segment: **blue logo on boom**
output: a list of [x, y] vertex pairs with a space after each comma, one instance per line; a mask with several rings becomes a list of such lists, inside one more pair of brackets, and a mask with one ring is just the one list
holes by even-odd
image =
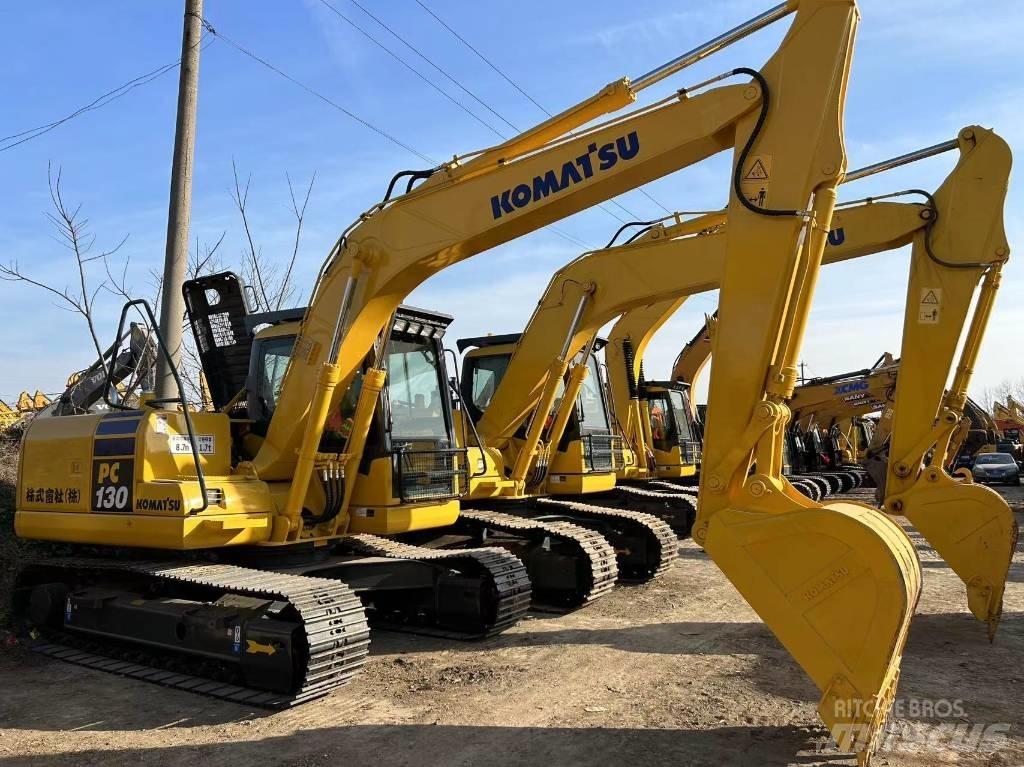
[[[640, 148], [637, 132], [633, 131], [599, 147], [595, 142], [588, 145], [586, 153], [562, 165], [560, 169], [553, 169], [533, 178], [532, 184], [523, 183], [490, 198], [493, 216], [495, 220], [524, 207], [592, 177], [595, 173], [609, 170], [620, 161], [628, 161], [637, 156]], [[595, 153], [597, 162], [595, 167], [594, 157]]]
[[868, 382], [864, 380], [859, 380], [843, 384], [835, 387], [834, 395], [840, 395], [863, 391], [869, 388]]

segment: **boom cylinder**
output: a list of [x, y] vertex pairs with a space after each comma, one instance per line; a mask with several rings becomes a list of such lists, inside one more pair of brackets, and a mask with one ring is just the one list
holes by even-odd
[[847, 183], [890, 170], [897, 167], [915, 162], [950, 151], [958, 149], [959, 143], [956, 138], [948, 141], [943, 142], [861, 168], [846, 173], [842, 183]]
[[790, 3], [781, 3], [722, 34], [631, 81], [631, 89], [634, 93], [644, 89], [721, 50], [759, 30], [783, 18], [796, 10], [795, 5]]

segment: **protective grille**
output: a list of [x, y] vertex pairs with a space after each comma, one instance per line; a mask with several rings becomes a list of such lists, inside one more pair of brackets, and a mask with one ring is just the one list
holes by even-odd
[[468, 463], [465, 449], [412, 449], [403, 444], [397, 444], [392, 456], [395, 480], [400, 500], [404, 503], [434, 500], [445, 500], [458, 497], [467, 490]]
[[616, 455], [621, 454], [621, 437], [609, 434], [593, 433], [584, 436], [584, 456], [591, 471], [600, 472], [614, 471], [616, 467]]
[[682, 442], [681, 447], [682, 458], [685, 463], [693, 465], [698, 465], [701, 461], [702, 455], [700, 442], [688, 440]]

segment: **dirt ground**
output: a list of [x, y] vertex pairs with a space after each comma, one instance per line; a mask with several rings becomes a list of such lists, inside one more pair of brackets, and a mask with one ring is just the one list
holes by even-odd
[[[281, 765], [314, 767], [343, 764], [402, 765], [722, 765], [852, 765], [855, 761], [822, 745], [826, 733], [814, 711], [818, 692], [716, 567], [690, 540], [681, 544], [677, 566], [660, 581], [637, 587], [621, 587], [595, 605], [568, 615], [535, 614], [502, 636], [477, 644], [389, 633], [376, 633], [365, 673], [344, 690], [292, 711], [269, 713], [68, 665], [12, 647], [0, 653], [0, 763], [5, 767], [55, 765]], [[890, 736], [875, 765], [1024, 765], [1024, 552], [1018, 550], [1007, 588], [1004, 620], [994, 645], [966, 611], [963, 586], [945, 564], [918, 538], [925, 582], [907, 647]], [[1018, 508], [1024, 494], [1015, 487], [1008, 493]]]

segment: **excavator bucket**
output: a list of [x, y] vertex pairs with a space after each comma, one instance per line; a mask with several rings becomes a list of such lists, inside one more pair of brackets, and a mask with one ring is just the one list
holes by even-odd
[[966, 586], [969, 609], [977, 619], [987, 623], [989, 640], [993, 639], [1001, 618], [1004, 587], [1018, 537], [1018, 527], [1012, 511], [998, 493], [989, 488], [972, 483], [969, 479], [957, 480], [939, 470], [929, 469], [921, 480], [899, 498], [904, 514], [940, 557], [949, 565]]
[[903, 649], [920, 589], [920, 569], [913, 543], [898, 525], [875, 509], [856, 503], [839, 503], [801, 508], [794, 503], [791, 511], [763, 513], [728, 506], [711, 517], [704, 545], [709, 554], [823, 693], [817, 710], [841, 750], [856, 751], [860, 764], [867, 764], [894, 698]]

